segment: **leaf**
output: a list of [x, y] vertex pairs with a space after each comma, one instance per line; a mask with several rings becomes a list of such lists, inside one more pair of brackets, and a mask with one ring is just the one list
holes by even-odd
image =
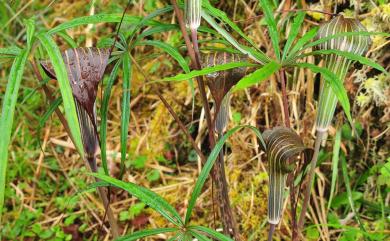
[[91, 175], [100, 179], [121, 189], [125, 190], [153, 209], [164, 217], [170, 222], [178, 227], [182, 227], [183, 223], [180, 216], [174, 207], [173, 207], [163, 198], [149, 189], [142, 187], [130, 182], [125, 182], [100, 173], [91, 173]]
[[131, 234], [120, 237], [115, 240], [116, 241], [131, 241], [138, 240], [142, 238], [154, 235], [170, 232], [173, 232], [180, 231], [176, 228], [157, 228], [155, 229], [147, 229], [135, 232]]
[[273, 15], [271, 5], [268, 0], [260, 0], [260, 4], [263, 10], [265, 17], [265, 21], [266, 21], [273, 48], [274, 48], [275, 55], [278, 60], [280, 60], [280, 53], [279, 40], [279, 36], [275, 19]]
[[163, 8], [158, 9], [155, 11], [149, 14], [140, 20], [133, 28], [129, 35], [130, 39], [127, 43], [132, 43], [132, 39], [133, 39], [137, 30], [144, 25], [150, 20], [156, 17], [165, 13], [167, 13], [173, 10], [173, 6], [170, 5]]
[[265, 131], [263, 135], [266, 146], [266, 152], [268, 164], [269, 180], [268, 210], [268, 222], [275, 225], [280, 222], [284, 200], [285, 193], [285, 185], [287, 174], [294, 170], [294, 163], [290, 164], [291, 159], [295, 158], [303, 152], [305, 155], [305, 160], [311, 160], [312, 153], [312, 149], [305, 147], [301, 138], [292, 129], [285, 127], [276, 127], [272, 129]]
[[331, 206], [334, 193], [337, 179], [338, 169], [339, 155], [341, 140], [341, 130], [339, 129], [336, 133], [334, 147], [333, 145], [332, 158], [332, 170], [331, 189], [328, 204], [328, 211], [330, 207]]
[[28, 48], [31, 49], [34, 40], [35, 28], [35, 19], [33, 18], [31, 18], [23, 21], [26, 26], [27, 44]]
[[337, 50], [335, 49], [331, 49], [329, 50], [321, 50], [313, 51], [309, 53], [298, 56], [298, 58], [310, 55], [327, 54], [333, 54], [337, 55], [342, 56], [351, 60], [356, 61], [364, 65], [367, 65], [380, 71], [388, 75], [390, 74], [382, 67], [382, 66], [368, 58], [355, 54], [349, 52]]
[[357, 32], [345, 32], [333, 34], [329, 36], [319, 39], [313, 42], [308, 44], [301, 49], [301, 51], [311, 47], [313, 47], [320, 44], [328, 41], [329, 40], [341, 37], [354, 36], [363, 36], [380, 35], [386, 37], [390, 37], [390, 33], [375, 32], [359, 31]]
[[352, 212], [353, 210], [354, 216], [362, 232], [366, 233], [366, 231], [360, 219], [359, 215], [356, 211], [354, 203], [353, 192], [351, 191], [349, 178], [348, 174], [347, 165], [346, 159], [343, 153], [341, 155], [341, 163], [343, 178], [345, 183], [346, 191], [347, 189], [348, 201], [349, 202]]
[[15, 57], [19, 55], [20, 55], [21, 51], [22, 50], [18, 47], [14, 45], [13, 46], [5, 48], [0, 48], [0, 59], [3, 58], [8, 58]]
[[206, 227], [200, 226], [190, 226], [189, 228], [192, 230], [200, 231], [207, 234], [212, 237], [215, 238], [220, 241], [232, 241], [234, 240], [212, 229]]
[[210, 74], [215, 72], [227, 70], [235, 68], [244, 67], [249, 67], [256, 66], [256, 64], [254, 64], [247, 62], [232, 62], [234, 63], [230, 63], [218, 65], [210, 67], [204, 68], [201, 70], [194, 70], [190, 72], [187, 74], [179, 74], [173, 77], [168, 77], [160, 81], [179, 81], [186, 80], [199, 76]]
[[210, 241], [212, 240], [207, 237], [199, 233], [192, 230], [189, 230], [189, 233], [199, 241]]
[[144, 38], [157, 33], [167, 32], [172, 30], [176, 30], [179, 29], [178, 25], [174, 24], [163, 24], [147, 29], [141, 33], [137, 36], [137, 40], [135, 41], [135, 45], [137, 45], [139, 41]]
[[77, 48], [78, 46], [76, 42], [65, 32], [67, 31], [62, 31], [64, 32], [57, 32], [57, 35], [63, 38], [66, 42], [71, 48]]
[[100, 142], [101, 154], [102, 164], [106, 175], [109, 175], [109, 172], [107, 162], [107, 142], [106, 144], [107, 138], [107, 119], [109, 102], [112, 88], [117, 77], [119, 68], [122, 60], [121, 59], [116, 62], [116, 63], [113, 68], [108, 79], [107, 84], [104, 90], [103, 101], [102, 99], [101, 108], [101, 113], [100, 132], [101, 144]]
[[130, 90], [131, 80], [132, 68], [130, 60], [130, 54], [126, 50], [123, 57], [123, 76], [122, 97], [121, 120], [121, 133], [120, 137], [121, 147], [121, 156], [120, 173], [119, 175], [120, 179], [123, 177], [125, 166], [124, 164], [126, 159], [127, 150], [128, 128], [130, 117], [130, 99], [131, 95]]
[[319, 28], [317, 27], [311, 29], [306, 33], [299, 39], [298, 39], [296, 43], [290, 52], [287, 53], [287, 57], [288, 56], [285, 62], [289, 62], [291, 59], [295, 58], [296, 53], [308, 42], [316, 36]]
[[233, 91], [240, 90], [261, 82], [266, 79], [277, 71], [281, 68], [280, 64], [277, 63], [273, 61], [268, 63], [261, 68], [257, 69], [257, 70], [241, 79], [234, 88]]
[[157, 47], [163, 50], [167, 53], [178, 62], [181, 67], [186, 73], [190, 72], [190, 69], [187, 63], [187, 62], [177, 49], [166, 43], [160, 41], [146, 40], [148, 41], [143, 41], [138, 43], [137, 45], [148, 45], [152, 46]]
[[203, 10], [207, 11], [209, 15], [218, 18], [225, 23], [233, 30], [237, 33], [243, 38], [249, 42], [256, 50], [261, 52], [257, 47], [253, 41], [247, 36], [245, 34], [236, 24], [227, 17], [226, 13], [219, 9], [212, 6], [208, 0], [204, 0], [206, 1], [203, 1]]
[[[202, 13], [202, 17], [215, 29], [231, 44], [242, 53], [247, 55], [253, 60], [262, 64], [269, 62], [269, 58], [264, 53], [257, 51], [249, 51], [247, 50], [251, 48], [245, 48], [240, 44], [223, 28], [218, 25], [212, 16], [211, 16], [204, 11]], [[253, 52], [257, 52], [254, 55]]]
[[324, 77], [324, 78], [330, 85], [338, 99], [346, 115], [349, 122], [353, 127], [353, 123], [352, 118], [350, 112], [350, 105], [347, 93], [343, 85], [343, 81], [339, 79], [340, 78], [326, 68], [319, 67], [313, 64], [307, 63], [296, 63], [295, 65], [299, 67], [306, 68], [307, 68], [316, 73], [321, 73]]
[[291, 27], [290, 33], [289, 33], [287, 41], [284, 47], [282, 58], [283, 61], [286, 57], [291, 47], [301, 28], [301, 26], [304, 20], [306, 13], [305, 11], [299, 11], [297, 15], [294, 19], [293, 23]]
[[[67, 22], [61, 24], [55, 27], [48, 31], [48, 35], [54, 34], [61, 31], [83, 25], [91, 24], [106, 23], [117, 23], [121, 21], [122, 15], [120, 14], [96, 14], [94, 15], [86, 16], [75, 18]], [[125, 15], [123, 21], [125, 23], [131, 24], [135, 24], [139, 22], [140, 18], [135, 16]]]
[[3, 100], [2, 110], [0, 118], [0, 129], [2, 133], [0, 140], [0, 225], [1, 223], [1, 216], [3, 210], [6, 176], [7, 165], [8, 159], [8, 149], [10, 142], [13, 123], [14, 114], [20, 86], [29, 52], [29, 48], [21, 50], [20, 51], [19, 55], [15, 58], [11, 68], [10, 73], [8, 79], [6, 90]]
[[197, 180], [188, 205], [185, 218], [185, 224], [189, 223], [191, 217], [192, 211], [196, 203], [196, 201], [200, 194], [205, 182], [218, 155], [227, 139], [233, 134], [238, 131], [244, 128], [248, 128], [255, 132], [256, 135], [260, 140], [264, 148], [265, 144], [261, 135], [259, 131], [255, 127], [249, 126], [238, 126], [228, 131], [223, 137], [219, 139], [214, 148], [211, 152], [208, 158], [199, 175]]

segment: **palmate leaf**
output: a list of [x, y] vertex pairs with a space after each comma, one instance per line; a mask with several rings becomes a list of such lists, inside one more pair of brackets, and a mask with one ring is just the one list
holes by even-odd
[[280, 60], [280, 53], [279, 40], [279, 36], [275, 19], [273, 15], [272, 8], [270, 3], [269, 0], [260, 0], [260, 4], [263, 10], [265, 17], [265, 21], [266, 21], [273, 48], [277, 59]]
[[241, 79], [234, 88], [233, 91], [234, 91], [246, 88], [252, 85], [260, 83], [265, 80], [281, 68], [281, 65], [273, 61], [268, 63], [267, 64]]
[[306, 68], [307, 68], [316, 73], [321, 73], [324, 77], [325, 81], [327, 81], [330, 85], [338, 99], [346, 115], [349, 122], [353, 127], [353, 123], [350, 110], [350, 105], [347, 93], [343, 85], [343, 81], [336, 75], [326, 68], [319, 67], [313, 64], [307, 63], [296, 63], [295, 65], [299, 67]]
[[223, 137], [219, 139], [214, 148], [211, 152], [207, 160], [200, 173], [197, 180], [188, 205], [185, 218], [185, 224], [189, 223], [191, 217], [192, 211], [196, 203], [196, 201], [199, 196], [207, 178], [214, 164], [217, 157], [224, 145], [227, 139], [236, 132], [244, 128], [248, 128], [252, 130], [260, 140], [263, 148], [265, 148], [265, 144], [260, 132], [256, 128], [252, 126], [237, 126], [226, 133]]
[[173, 224], [181, 228], [184, 224], [180, 216], [174, 207], [173, 207], [163, 198], [154, 192], [148, 189], [130, 182], [125, 182], [111, 177], [100, 173], [91, 173], [91, 175], [103, 181], [107, 182], [107, 185], [111, 184], [112, 185], [122, 189], [128, 192], [133, 195], [141, 201], [160, 214]]
[[312, 153], [312, 149], [305, 147], [302, 140], [292, 129], [285, 127], [276, 127], [263, 133], [266, 146], [266, 152], [268, 163], [269, 181], [268, 214], [268, 222], [271, 224], [277, 224], [280, 222], [284, 199], [285, 185], [286, 178], [288, 173], [294, 170], [294, 164], [290, 164], [291, 158], [295, 158], [303, 152], [305, 155], [305, 161], [311, 160]]
[[187, 74], [179, 74], [173, 77], [168, 77], [160, 81], [181, 81], [190, 79], [199, 76], [210, 74], [215, 72], [227, 70], [235, 68], [244, 67], [253, 67], [258, 65], [252, 63], [246, 62], [232, 62], [234, 63], [230, 63], [218, 65], [211, 67], [204, 68], [201, 70], [194, 70], [190, 72]]
[[176, 232], [180, 230], [177, 228], [157, 228], [155, 229], [147, 229], [139, 231], [134, 232], [134, 233], [117, 238], [115, 241], [130, 241], [139, 240], [139, 239], [154, 235], [171, 232]]

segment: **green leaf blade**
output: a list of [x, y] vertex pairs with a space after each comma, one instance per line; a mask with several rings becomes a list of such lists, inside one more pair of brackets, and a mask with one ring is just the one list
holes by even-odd
[[244, 67], [251, 67], [256, 66], [258, 65], [247, 62], [233, 62], [225, 64], [217, 65], [210, 67], [204, 68], [200, 70], [194, 70], [190, 72], [187, 74], [179, 74], [173, 77], [168, 77], [160, 81], [181, 81], [190, 79], [199, 76], [210, 74], [215, 72], [227, 70], [235, 68]]
[[102, 165], [106, 175], [109, 175], [109, 173], [107, 161], [107, 129], [108, 109], [111, 92], [114, 82], [117, 77], [120, 65], [121, 65], [121, 60], [119, 60], [114, 66], [112, 71], [110, 75], [106, 86], [104, 92], [101, 109], [101, 120], [100, 127], [101, 153]]
[[178, 229], [176, 228], [157, 228], [155, 229], [148, 229], [137, 231], [131, 234], [120, 237], [115, 240], [116, 241], [133, 241], [150, 236], [159, 234], [178, 231]]
[[274, 62], [269, 62], [261, 68], [246, 76], [239, 81], [234, 88], [233, 91], [240, 90], [248, 87], [255, 84], [259, 83], [263, 81], [280, 69], [281, 67], [278, 63]]
[[185, 218], [185, 224], [188, 224], [190, 220], [193, 208], [195, 207], [196, 201], [199, 196], [209, 174], [213, 166], [218, 155], [227, 139], [236, 132], [243, 128], [248, 128], [252, 130], [260, 140], [264, 149], [265, 147], [265, 143], [260, 133], [255, 127], [251, 126], [238, 126], [228, 131], [223, 137], [219, 139], [214, 148], [211, 152], [207, 160], [200, 173], [197, 180], [188, 205]]
[[48, 34], [42, 33], [37, 36], [41, 42], [48, 54], [54, 69], [60, 88], [60, 90], [63, 101], [65, 113], [65, 116], [68, 122], [75, 144], [76, 148], [82, 157], [84, 156], [84, 152], [81, 137], [79, 124], [76, 110], [73, 96], [70, 84], [68, 78], [66, 67], [63, 60], [62, 56], [58, 47], [53, 40]]
[[4, 195], [6, 178], [6, 174], [8, 159], [8, 149], [10, 142], [16, 103], [21, 82], [26, 62], [28, 57], [29, 51], [28, 49], [22, 49], [20, 53], [15, 59], [11, 68], [9, 76], [6, 90], [3, 101], [2, 110], [0, 118], [0, 129], [2, 132], [2, 136], [0, 139], [0, 225], [1, 223], [1, 216], [3, 208], [4, 202]]
[[271, 5], [268, 0], [260, 0], [260, 4], [263, 10], [269, 33], [271, 39], [272, 45], [274, 49], [275, 55], [278, 60], [280, 60], [280, 53], [279, 40], [279, 36], [277, 28], [277, 26], [272, 10]]
[[286, 57], [294, 41], [298, 34], [305, 17], [306, 13], [304, 11], [300, 11], [294, 19], [287, 41], [283, 50], [282, 60], [284, 60]]
[[307, 68], [316, 73], [321, 73], [324, 77], [324, 78], [330, 85], [333, 90], [334, 93], [337, 97], [346, 115], [349, 122], [350, 122], [351, 126], [353, 126], [353, 122], [351, 116], [350, 105], [347, 93], [343, 85], [343, 81], [337, 76], [329, 70], [325, 68], [319, 67], [313, 64], [307, 63], [297, 63], [296, 66], [304, 68]]
[[130, 182], [125, 182], [100, 173], [91, 173], [92, 176], [99, 178], [99, 179], [108, 183], [107, 185], [111, 184], [128, 192], [162, 215], [164, 217], [170, 222], [175, 225], [179, 227], [183, 227], [183, 222], [180, 216], [174, 207], [173, 207], [163, 198], [157, 194], [152, 191], [148, 189]]
[[130, 91], [132, 68], [130, 59], [130, 55], [127, 51], [123, 57], [123, 84], [122, 88], [123, 94], [122, 92], [121, 123], [121, 133], [120, 137], [121, 147], [121, 155], [120, 180], [124, 173], [126, 156], [127, 152], [127, 147], [128, 129], [130, 117], [130, 100], [131, 96]]

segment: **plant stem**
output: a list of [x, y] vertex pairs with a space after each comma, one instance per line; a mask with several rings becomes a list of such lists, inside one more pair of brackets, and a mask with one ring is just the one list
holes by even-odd
[[[103, 187], [97, 187], [97, 190], [105, 208], [105, 210], [107, 214], [108, 220], [110, 224], [111, 230], [113, 237], [113, 239], [115, 239], [120, 236], [119, 235], [119, 230], [117, 222], [114, 214], [109, 204], [108, 196]], [[87, 161], [90, 167], [92, 172], [97, 173], [97, 170], [96, 157], [95, 157], [88, 159], [87, 157]], [[97, 178], [96, 179], [96, 183], [97, 182], [101, 181]]]
[[[197, 69], [201, 69], [200, 57], [198, 45], [197, 36], [196, 30], [192, 30], [191, 33], [193, 40], [193, 46], [191, 43], [184, 23], [183, 16], [177, 4], [176, 0], [171, 0], [173, 6], [177, 17], [184, 40], [187, 47], [188, 55], [190, 56], [193, 68]], [[210, 145], [210, 149], [214, 149], [215, 144], [215, 140], [213, 124], [211, 117], [211, 113], [209, 104], [207, 99], [206, 90], [202, 77], [197, 77], [196, 80], [198, 85], [201, 98], [205, 114], [208, 130], [209, 141]], [[217, 185], [224, 185], [218, 180], [221, 180], [221, 170], [220, 166], [217, 160], [217, 164], [213, 168], [212, 174], [214, 177]], [[225, 209], [230, 210], [231, 215], [233, 212], [231, 211], [229, 199], [228, 202], [221, 200], [223, 195], [217, 195], [220, 201], [220, 205], [221, 215], [224, 215], [224, 211]], [[224, 230], [228, 230], [232, 229], [233, 231], [238, 229], [224, 227]], [[223, 209], [221, 205], [228, 204], [228, 206]], [[217, 187], [218, 191], [223, 189]], [[227, 198], [229, 198], [228, 193], [226, 193]], [[196, 49], [197, 53], [196, 55], [194, 49]], [[227, 185], [225, 185], [226, 191], [227, 189]], [[235, 236], [239, 235], [237, 233]], [[226, 181], [225, 174], [224, 176]]]
[[156, 93], [171, 115], [179, 126], [183, 133], [184, 133], [191, 143], [195, 151], [196, 151], [202, 162], [204, 164], [206, 163], [206, 159], [205, 157], [199, 148], [196, 144], [195, 141], [190, 134], [187, 129], [182, 122], [173, 109], [162, 95], [157, 91]]
[[[223, 228], [223, 233], [226, 235], [232, 235], [236, 241], [241, 240], [237, 224], [235, 220], [233, 212], [231, 208], [229, 196], [228, 186], [225, 173], [223, 147], [219, 154], [219, 157], [216, 163], [216, 172], [218, 173], [216, 176], [217, 190], [218, 188], [217, 196], [218, 194], [220, 205], [220, 211], [222, 220]], [[218, 134], [218, 139], [222, 138], [222, 134]]]
[[282, 68], [279, 72], [280, 76], [281, 84], [282, 97], [284, 116], [285, 117], [284, 120], [285, 126], [288, 128], [290, 128], [290, 120], [289, 115], [288, 102], [286, 88], [285, 74], [285, 70], [283, 69]]
[[268, 237], [268, 241], [272, 241], [273, 234], [275, 230], [276, 225], [274, 224], [270, 224], [270, 227]]
[[[226, 235], [232, 235], [236, 241], [241, 240], [238, 229], [230, 203], [228, 187], [224, 165], [224, 160], [223, 151], [221, 151], [214, 167], [214, 176], [216, 181], [218, 202], [220, 206], [220, 212], [223, 226], [223, 230]], [[205, 115], [207, 120], [210, 142], [210, 146], [212, 150], [215, 146], [214, 131], [214, 123], [211, 118], [210, 110], [207, 102], [207, 106], [208, 110], [204, 112], [209, 114]], [[201, 69], [200, 56], [196, 29], [191, 29], [191, 36], [194, 50], [195, 54], [195, 59], [198, 69]], [[203, 99], [207, 101], [207, 96], [206, 97], [205, 86], [203, 80], [198, 81], [201, 95]], [[216, 120], [216, 114], [214, 118]]]
[[[298, 233], [296, 222], [296, 209], [295, 192], [294, 181], [295, 177], [294, 172], [289, 173], [287, 180], [291, 181], [290, 182], [289, 184], [290, 192], [290, 203], [291, 207], [290, 211], [292, 222], [292, 240], [294, 241], [298, 238], [297, 231]], [[287, 95], [286, 86], [285, 70], [282, 68], [279, 72], [281, 83], [282, 98], [284, 115], [284, 122], [286, 127], [290, 129], [290, 121], [288, 103], [288, 99]], [[275, 225], [271, 225], [270, 228], [270, 233], [274, 231], [275, 227]], [[273, 230], [272, 231], [271, 226], [273, 226]]]
[[298, 230], [302, 230], [305, 220], [306, 213], [310, 200], [310, 195], [311, 189], [314, 179], [315, 170], [318, 158], [319, 150], [320, 152], [321, 144], [322, 140], [326, 133], [326, 131], [321, 131], [317, 130], [316, 136], [314, 153], [311, 162], [311, 166], [309, 172], [308, 182], [306, 188], [304, 192], [304, 196], [301, 213], [300, 214], [298, 225]]

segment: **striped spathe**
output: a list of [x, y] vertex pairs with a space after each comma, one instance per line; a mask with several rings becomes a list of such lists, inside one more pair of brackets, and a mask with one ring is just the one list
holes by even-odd
[[[364, 55], [368, 50], [371, 44], [371, 40], [369, 36], [357, 35], [351, 36], [344, 36], [331, 39], [318, 45], [319, 50], [337, 50], [359, 55]], [[322, 81], [316, 123], [317, 131], [326, 132], [333, 118], [337, 103], [337, 98], [332, 88], [326, 81]], [[318, 39], [328, 37], [339, 33], [368, 31], [364, 27], [358, 20], [351, 18], [346, 18], [341, 15], [334, 18], [325, 24], [321, 25], [316, 37]], [[324, 57], [324, 66], [331, 71], [343, 81], [353, 61], [337, 54], [326, 54]]]

